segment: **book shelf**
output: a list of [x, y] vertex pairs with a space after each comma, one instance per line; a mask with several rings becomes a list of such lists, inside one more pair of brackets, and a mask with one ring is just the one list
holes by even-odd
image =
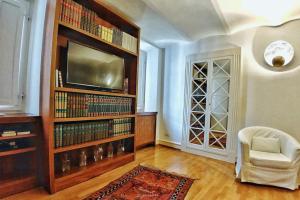
[[[136, 105], [137, 77], [137, 68], [139, 53], [139, 47], [140, 29], [125, 16], [102, 1], [96, 0], [52, 0], [48, 3], [45, 30], [45, 37], [43, 53], [42, 94], [41, 110], [43, 123], [45, 147], [45, 185], [51, 194], [61, 190], [87, 180], [130, 162], [135, 159]], [[109, 91], [97, 90], [85, 87], [64, 84], [64, 87], [56, 87], [56, 70], [63, 71], [68, 41], [74, 42], [124, 58], [125, 77], [128, 81], [128, 91], [113, 90]], [[69, 15], [75, 20], [65, 21], [70, 17], [64, 17], [65, 13], [70, 14], [78, 8], [83, 10], [92, 17], [87, 17], [90, 21], [83, 25], [82, 18], [77, 13]], [[112, 38], [103, 38], [103, 32], [99, 35], [99, 27], [103, 30], [109, 30]], [[103, 150], [101, 159], [95, 162], [95, 148]], [[81, 164], [81, 154], [86, 157], [86, 164]], [[124, 43], [124, 37], [137, 43], [129, 43]], [[119, 33], [123, 38], [122, 43], [116, 38]], [[100, 103], [108, 99], [109, 104]], [[66, 3], [71, 10], [66, 11]], [[94, 99], [98, 99], [94, 106]], [[92, 18], [98, 19], [93, 22]], [[79, 23], [75, 19], [80, 19]], [[97, 24], [97, 20], [102, 23]], [[95, 112], [93, 106], [97, 108]], [[92, 28], [96, 26], [97, 30]]]
[[[39, 167], [40, 165], [38, 158], [39, 150], [38, 152], [39, 147], [37, 141], [40, 136], [40, 121], [38, 117], [26, 114], [9, 114], [0, 117], [0, 199], [7, 196], [27, 190], [39, 185], [39, 179], [38, 179], [40, 171]], [[5, 136], [1, 135], [6, 131], [30, 131], [30, 133], [25, 135]]]

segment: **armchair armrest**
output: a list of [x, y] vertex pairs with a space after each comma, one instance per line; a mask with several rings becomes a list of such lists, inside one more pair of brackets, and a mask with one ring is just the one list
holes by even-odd
[[245, 130], [243, 130], [238, 133], [238, 138], [239, 148], [238, 150], [240, 151], [241, 155], [240, 154], [242, 161], [243, 162], [249, 162], [249, 154], [251, 146], [251, 139], [247, 133], [245, 133]]
[[300, 161], [300, 144], [295, 139], [290, 136], [286, 136], [284, 141], [281, 147], [282, 148], [281, 150], [283, 154], [293, 161], [293, 163], [298, 163], [296, 162]]

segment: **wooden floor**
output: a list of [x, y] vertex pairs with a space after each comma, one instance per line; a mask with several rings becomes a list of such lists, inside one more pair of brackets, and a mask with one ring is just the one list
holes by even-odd
[[154, 148], [152, 147], [138, 151], [136, 161], [129, 164], [83, 183], [64, 190], [53, 195], [50, 195], [41, 188], [34, 189], [5, 199], [8, 200], [77, 200], [81, 199], [103, 187], [111, 181], [119, 177], [129, 171], [140, 163], [154, 166], [167, 171], [186, 175], [196, 179], [187, 196], [186, 199], [201, 200], [254, 200], [290, 200], [294, 199], [300, 200], [300, 189], [297, 191], [292, 191], [271, 187], [262, 186], [251, 184], [242, 184], [236, 181], [233, 173], [234, 169], [234, 165], [228, 163], [207, 158], [193, 155], [169, 148], [159, 146]]

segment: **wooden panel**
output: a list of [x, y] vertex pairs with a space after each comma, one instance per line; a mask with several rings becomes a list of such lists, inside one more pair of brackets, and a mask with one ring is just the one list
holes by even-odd
[[42, 87], [41, 94], [41, 112], [43, 124], [43, 143], [44, 153], [43, 157], [44, 171], [44, 175], [45, 185], [50, 192], [54, 193], [54, 167], [53, 144], [54, 139], [53, 137], [54, 127], [53, 129], [54, 105], [55, 71], [57, 63], [57, 56], [58, 50], [57, 43], [58, 27], [58, 23], [60, 7], [60, 0], [47, 0], [46, 15], [44, 31], [43, 51], [42, 62], [42, 78], [41, 83]]
[[156, 134], [156, 119], [157, 113], [138, 113], [136, 118], [137, 120], [136, 128], [137, 126], [136, 135], [136, 147], [139, 148], [148, 144], [155, 144]]
[[37, 180], [36, 176], [28, 176], [26, 177], [18, 177], [10, 179], [2, 180], [0, 180], [0, 198], [4, 197], [21, 192], [34, 188], [36, 185], [37, 187]]

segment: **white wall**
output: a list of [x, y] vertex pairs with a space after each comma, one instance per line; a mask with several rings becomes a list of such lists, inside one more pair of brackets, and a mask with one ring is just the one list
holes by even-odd
[[184, 55], [183, 46], [179, 44], [174, 44], [165, 46], [165, 55], [164, 66], [163, 79], [162, 88], [163, 86], [162, 95], [162, 104], [160, 110], [162, 114], [160, 126], [159, 131], [158, 139], [167, 142], [171, 142], [176, 144], [180, 144], [181, 140], [181, 135], [183, 115], [184, 87], [185, 59]]
[[[300, 134], [298, 126], [298, 122], [300, 119], [300, 108], [299, 104], [300, 94], [300, 57], [300, 39], [299, 35], [300, 27], [300, 20], [296, 20], [279, 27], [265, 27], [255, 28], [237, 33], [229, 36], [217, 36], [204, 39], [192, 44], [184, 45], [172, 45], [166, 46], [166, 56], [163, 83], [164, 81], [163, 100], [161, 107], [163, 114], [163, 122], [160, 128], [160, 132], [159, 139], [173, 143], [180, 144], [182, 133], [183, 117], [185, 64], [187, 55], [209, 51], [224, 49], [238, 46], [242, 48], [242, 73], [243, 91], [241, 99], [243, 105], [241, 112], [244, 126], [260, 125], [269, 126], [283, 130], [289, 133], [295, 137], [300, 141]], [[282, 72], [277, 72], [266, 65], [263, 59], [263, 52], [266, 46], [271, 42], [280, 39], [286, 40], [291, 43], [295, 49], [295, 60]]]
[[42, 48], [43, 42], [44, 24], [46, 5], [46, 1], [35, 0], [33, 5], [31, 9], [33, 10], [33, 14], [32, 19], [29, 48], [27, 75], [27, 84], [25, 100], [25, 112], [33, 114], [39, 115], [40, 85], [41, 62]]

